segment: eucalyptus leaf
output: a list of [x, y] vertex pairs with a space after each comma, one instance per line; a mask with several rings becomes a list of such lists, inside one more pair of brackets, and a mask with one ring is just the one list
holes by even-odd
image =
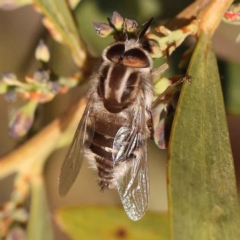
[[200, 37], [189, 66], [188, 73], [192, 78], [192, 82], [184, 84], [178, 104], [176, 115], [174, 120], [169, 149], [168, 182], [170, 217], [170, 221], [172, 232], [172, 239], [177, 240], [189, 239], [194, 240], [235, 240], [239, 239], [240, 233], [240, 218], [238, 200], [237, 196], [235, 175], [227, 125], [223, 99], [216, 59], [214, 54], [210, 37], [203, 34]]
[[228, 62], [227, 65], [228, 78], [223, 79], [225, 88], [225, 94], [226, 94], [225, 98], [225, 102], [227, 110], [227, 111], [229, 114], [240, 115], [240, 93], [239, 95], [240, 83], [239, 79], [240, 73], [239, 64], [231, 62]]
[[77, 29], [67, 2], [68, 1], [62, 0], [34, 0], [34, 2], [51, 22], [54, 26], [60, 35], [63, 42], [69, 46], [71, 50], [73, 57], [74, 60], [78, 67], [82, 67], [84, 63], [85, 57], [86, 57], [85, 48], [82, 43], [78, 33]]
[[167, 213], [152, 213], [148, 212], [140, 221], [134, 222], [127, 217], [123, 208], [113, 207], [90, 207], [68, 207], [59, 209], [56, 214], [56, 219], [59, 226], [71, 239], [76, 240], [82, 239], [87, 240], [97, 239], [100, 240], [116, 240], [120, 239], [143, 240], [149, 239], [154, 240], [169, 240], [169, 234], [168, 217]]

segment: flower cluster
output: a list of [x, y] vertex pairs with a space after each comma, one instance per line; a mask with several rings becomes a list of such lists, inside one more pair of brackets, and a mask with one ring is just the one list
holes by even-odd
[[109, 24], [93, 22], [93, 25], [97, 33], [100, 37], [106, 37], [110, 35], [113, 35], [116, 40], [122, 40], [125, 38], [125, 34], [133, 34], [137, 32], [138, 28], [138, 23], [134, 20], [128, 19], [124, 19], [120, 14], [115, 11], [111, 19], [108, 18], [108, 20]]
[[25, 177], [19, 175], [18, 174], [17, 178], [18, 181], [15, 181], [14, 188], [11, 195], [11, 199], [7, 202], [5, 204], [1, 205], [0, 214], [0, 239], [26, 239], [26, 233], [25, 231], [26, 225], [29, 219], [29, 215], [28, 211], [24, 205], [24, 204], [26, 200], [29, 196], [29, 183]]
[[6, 101], [14, 101], [18, 98], [22, 98], [26, 103], [14, 113], [11, 117], [9, 124], [9, 132], [12, 137], [20, 137], [25, 135], [28, 131], [32, 125], [34, 118], [34, 114], [37, 107], [39, 103], [44, 103], [50, 101], [58, 94], [62, 94], [67, 92], [71, 88], [77, 85], [79, 77], [78, 73], [70, 77], [61, 77], [56, 74], [49, 68], [48, 63], [50, 58], [50, 54], [48, 49], [46, 45], [41, 41], [40, 41], [35, 53], [36, 59], [40, 62], [42, 67], [29, 76], [26, 76], [24, 82], [17, 79], [17, 77], [12, 73], [4, 73], [0, 79], [0, 94], [5, 94]]
[[[160, 27], [155, 28], [157, 34], [149, 33], [147, 31], [143, 38], [147, 40], [150, 49], [150, 53], [152, 58], [160, 58], [163, 56], [170, 55], [185, 39], [189, 35], [195, 35], [197, 31], [198, 27], [198, 21], [193, 20], [190, 24], [181, 29], [176, 30], [172, 31], [163, 26], [158, 26]], [[127, 35], [127, 39], [132, 38], [137, 38], [140, 30], [138, 27], [138, 23], [134, 20], [125, 18], [125, 19], [118, 13], [114, 11], [112, 18], [108, 18], [109, 24], [103, 23], [98, 23], [94, 22], [93, 25], [97, 33], [101, 37], [106, 37], [112, 34], [116, 41], [125, 41]]]

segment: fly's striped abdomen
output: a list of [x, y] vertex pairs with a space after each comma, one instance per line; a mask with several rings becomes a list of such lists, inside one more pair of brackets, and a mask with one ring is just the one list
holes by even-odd
[[127, 119], [119, 116], [115, 116], [115, 114], [108, 113], [107, 111], [102, 109], [103, 113], [99, 112], [95, 115], [95, 130], [91, 145], [90, 144], [90, 149], [94, 155], [96, 166], [100, 180], [99, 184], [102, 190], [106, 188], [112, 188], [112, 182], [111, 182], [114, 178], [114, 165], [112, 153], [113, 151], [113, 145], [114, 139], [119, 129], [126, 123]]

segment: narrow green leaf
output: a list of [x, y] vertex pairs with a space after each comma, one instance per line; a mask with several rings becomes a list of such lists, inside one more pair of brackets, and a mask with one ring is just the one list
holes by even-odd
[[71, 9], [75, 9], [77, 5], [78, 5], [81, 0], [68, 0], [69, 4], [71, 8]]
[[239, 239], [240, 233], [240, 219], [232, 155], [229, 140], [229, 136], [226, 123], [226, 117], [216, 59], [213, 50], [211, 41], [208, 36], [202, 34], [198, 42], [189, 67], [189, 74], [192, 78], [192, 82], [184, 84], [173, 126], [169, 152], [170, 157], [168, 169], [169, 177], [168, 189], [169, 193], [170, 221], [172, 233], [172, 239], [177, 240], [235, 240]]
[[227, 112], [230, 114], [240, 115], [240, 93], [239, 95], [240, 83], [239, 79], [240, 73], [239, 64], [231, 62], [228, 62], [227, 65], [227, 69], [228, 77], [224, 79], [224, 85], [225, 89], [224, 90], [226, 95], [225, 96], [225, 101]]
[[167, 213], [152, 213], [148, 212], [140, 221], [135, 222], [129, 219], [122, 208], [114, 207], [65, 207], [67, 208], [62, 208], [57, 211], [56, 218], [58, 224], [63, 231], [74, 240], [84, 239], [85, 240], [91, 240], [95, 239], [102, 240], [116, 240], [120, 239], [133, 240], [144, 240], [148, 239], [155, 240], [169, 240], [169, 234], [168, 217]]
[[34, 1], [41, 10], [46, 16], [54, 25], [64, 42], [65, 43], [69, 46], [72, 52], [74, 60], [77, 65], [77, 66], [81, 67], [84, 65], [84, 61], [86, 57], [85, 47], [84, 47], [82, 42], [78, 34], [78, 32], [70, 10], [68, 6], [67, 1], [63, 0], [34, 0]]
[[53, 235], [51, 227], [51, 222], [50, 213], [48, 209], [46, 195], [44, 187], [43, 180], [40, 178], [36, 179], [36, 178], [31, 181], [31, 201], [30, 212], [30, 216], [27, 229], [27, 239], [32, 240], [54, 240]]

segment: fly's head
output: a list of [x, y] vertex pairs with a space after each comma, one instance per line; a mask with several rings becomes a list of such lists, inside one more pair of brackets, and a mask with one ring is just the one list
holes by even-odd
[[148, 31], [153, 20], [152, 18], [144, 24], [142, 28], [138, 28], [138, 23], [134, 20], [123, 18], [122, 19], [121, 15], [114, 11], [112, 18], [108, 20], [109, 24], [101, 23], [92, 23], [99, 36], [104, 37], [112, 35], [116, 41], [116, 42], [107, 47], [103, 52], [102, 56], [103, 60], [107, 62], [118, 63], [128, 67], [139, 68], [145, 68], [152, 69], [153, 63], [152, 59], [156, 51], [159, 51], [159, 46], [153, 41], [144, 37]]

